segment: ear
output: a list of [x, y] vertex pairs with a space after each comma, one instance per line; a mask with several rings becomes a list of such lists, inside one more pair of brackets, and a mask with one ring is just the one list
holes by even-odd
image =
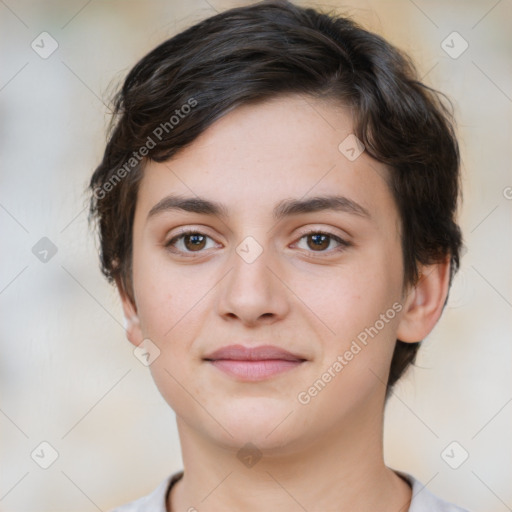
[[418, 342], [423, 340], [432, 330], [440, 317], [443, 310], [449, 287], [450, 259], [448, 256], [443, 262], [421, 267], [418, 281], [409, 291], [405, 300], [404, 312], [398, 325], [397, 338], [404, 342]]
[[122, 304], [125, 322], [125, 330], [127, 339], [134, 345], [137, 346], [142, 342], [144, 338], [141, 331], [140, 322], [138, 317], [136, 305], [127, 292], [121, 278], [119, 276], [115, 278], [116, 285]]

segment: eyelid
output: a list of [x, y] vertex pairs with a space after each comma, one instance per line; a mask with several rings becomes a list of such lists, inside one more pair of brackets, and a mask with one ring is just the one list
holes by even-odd
[[181, 235], [192, 234], [198, 234], [202, 235], [207, 236], [212, 239], [215, 237], [208, 233], [209, 228], [207, 226], [199, 225], [187, 225], [185, 226], [181, 226], [177, 227], [173, 230], [168, 231], [170, 232], [172, 231], [173, 233], [165, 244], [167, 244], [173, 239]]
[[324, 234], [334, 238], [337, 238], [343, 241], [349, 243], [344, 238], [345, 235], [331, 231], [331, 228], [327, 228], [316, 226], [312, 227], [307, 227], [299, 231], [301, 233], [297, 236], [300, 238], [306, 235], [311, 234]]

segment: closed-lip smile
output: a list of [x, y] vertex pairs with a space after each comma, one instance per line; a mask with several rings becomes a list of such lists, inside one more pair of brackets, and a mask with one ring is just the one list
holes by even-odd
[[262, 345], [254, 347], [248, 347], [239, 345], [229, 345], [213, 351], [203, 358], [207, 362], [228, 375], [242, 381], [251, 382], [264, 380], [297, 367], [307, 360], [305, 358], [273, 345]]

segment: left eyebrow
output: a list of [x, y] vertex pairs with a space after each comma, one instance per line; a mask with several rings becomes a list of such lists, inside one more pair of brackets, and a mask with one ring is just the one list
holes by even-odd
[[[328, 195], [326, 196], [319, 196], [306, 199], [288, 199], [280, 201], [273, 209], [273, 218], [277, 221], [290, 216], [327, 210], [338, 211], [357, 215], [371, 220], [370, 212], [360, 204], [344, 196], [334, 195]], [[147, 218], [152, 217], [159, 213], [166, 211], [179, 210], [194, 213], [220, 217], [226, 219], [229, 212], [226, 206], [220, 203], [199, 197], [186, 197], [174, 195], [170, 195], [165, 197], [152, 207], [148, 214]]]
[[299, 214], [316, 212], [326, 210], [330, 210], [343, 212], [353, 214], [370, 219], [371, 217], [370, 212], [360, 204], [344, 196], [334, 195], [320, 196], [305, 199], [290, 199], [281, 201], [274, 209], [273, 214], [275, 221], [280, 220], [285, 217]]

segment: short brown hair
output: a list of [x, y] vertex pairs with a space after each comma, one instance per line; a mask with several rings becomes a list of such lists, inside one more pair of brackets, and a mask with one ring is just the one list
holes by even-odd
[[[354, 116], [354, 131], [371, 157], [386, 164], [391, 170], [390, 187], [400, 213], [404, 270], [404, 286], [418, 281], [418, 264], [430, 264], [450, 258], [450, 284], [459, 264], [462, 236], [455, 219], [460, 192], [459, 153], [449, 101], [443, 95], [421, 83], [410, 59], [379, 36], [365, 30], [348, 18], [299, 7], [287, 1], [269, 1], [228, 10], [204, 20], [164, 42], [140, 60], [129, 73], [114, 100], [114, 118], [103, 158], [90, 180], [90, 219], [98, 222], [103, 274], [112, 282], [118, 276], [131, 297], [132, 231], [138, 186], [146, 161], [165, 161], [190, 144], [216, 120], [238, 106], [261, 101], [281, 94], [296, 93], [336, 101], [351, 108]], [[397, 339], [388, 380], [388, 392], [404, 371], [415, 359], [419, 343], [404, 343]]]

